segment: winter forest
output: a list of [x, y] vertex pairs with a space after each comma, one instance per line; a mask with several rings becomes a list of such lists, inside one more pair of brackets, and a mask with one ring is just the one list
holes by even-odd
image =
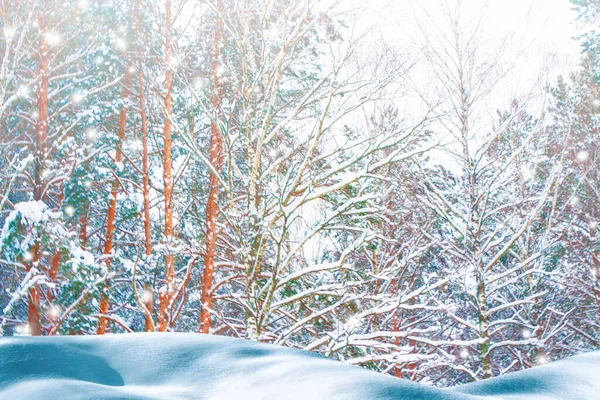
[[409, 40], [394, 40], [363, 10], [361, 2], [343, 0], [0, 0], [0, 335], [95, 335], [149, 331], [188, 332], [235, 337], [308, 350], [368, 369], [437, 386], [449, 386], [493, 377], [600, 347], [600, 119], [600, 0], [570, 0], [582, 54], [578, 64], [557, 74], [552, 57], [529, 72], [534, 78], [516, 86], [514, 75], [529, 53], [541, 51], [523, 42], [520, 30], [491, 41], [484, 31], [489, 13], [484, 0], [468, 10], [461, 0], [409, 1], [413, 24]]

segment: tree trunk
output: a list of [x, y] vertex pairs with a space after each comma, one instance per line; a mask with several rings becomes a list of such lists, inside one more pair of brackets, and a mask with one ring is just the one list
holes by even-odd
[[[53, 303], [55, 299], [55, 289], [48, 287], [46, 290], [46, 294], [47, 300], [51, 308], [49, 315], [49, 319], [50, 325], [46, 331], [46, 334], [51, 334], [51, 333], [58, 322], [58, 312]], [[60, 265], [60, 259], [61, 255], [58, 249], [52, 257], [50, 263], [50, 269], [48, 272], [49, 282], [56, 283], [58, 272]]]
[[[144, 213], [143, 219], [144, 231], [144, 253], [147, 259], [151, 255], [152, 249], [151, 242], [150, 209], [149, 182], [148, 142], [147, 135], [147, 122], [145, 109], [144, 90], [144, 82], [141, 62], [140, 62], [138, 74], [140, 105], [140, 110], [143, 154], [142, 156], [143, 172], [143, 191]], [[147, 332], [156, 330], [152, 319], [153, 305], [153, 293], [152, 288], [149, 284], [145, 284], [145, 288], [144, 305], [149, 312], [145, 316], [145, 331]]]
[[48, 150], [48, 93], [49, 83], [48, 70], [49, 66], [48, 59], [48, 45], [46, 41], [46, 22], [44, 18], [40, 16], [39, 20], [40, 40], [40, 46], [38, 58], [38, 85], [36, 95], [37, 108], [36, 141], [36, 149], [34, 163], [34, 185], [34, 200], [43, 200], [44, 195], [43, 178], [43, 172], [45, 160]]
[[[38, 82], [36, 94], [37, 111], [36, 136], [36, 145], [34, 161], [34, 200], [43, 201], [44, 195], [44, 186], [43, 177], [45, 161], [48, 151], [48, 97], [49, 81], [48, 77], [49, 71], [48, 53], [49, 49], [46, 39], [46, 21], [44, 17], [40, 17], [38, 21], [40, 35], [38, 62]], [[28, 303], [28, 317], [29, 331], [31, 335], [37, 336], [41, 334], [40, 309], [40, 294], [39, 287], [35, 286], [29, 290]], [[30, 266], [39, 265], [41, 250], [41, 243], [38, 241], [32, 250], [32, 260]]]
[[[400, 321], [400, 314], [398, 309], [396, 309], [393, 319], [393, 332], [397, 333], [398, 331], [399, 333]], [[402, 377], [402, 369], [397, 363], [394, 369], [394, 375], [397, 379]], [[400, 339], [401, 338], [398, 337], [394, 338], [394, 343], [399, 349], [400, 345]], [[397, 287], [397, 282], [393, 282], [394, 287]]]
[[[41, 335], [41, 328], [40, 301], [40, 288], [36, 285], [35, 285], [29, 289], [28, 302], [28, 330], [31, 335], [36, 336]], [[41, 251], [40, 250], [41, 245], [39, 241], [37, 241], [32, 250], [32, 260], [28, 270], [39, 263]]]
[[[147, 131], [147, 119], [145, 105], [145, 92], [144, 87], [143, 64], [141, 59], [138, 59], [138, 66], [139, 106], [141, 123], [142, 145], [143, 202], [144, 206], [143, 218], [144, 236], [144, 253], [147, 261], [152, 252], [151, 237], [150, 198], [149, 192], [150, 188], [149, 179], [149, 155]], [[145, 331], [147, 332], [156, 330], [152, 317], [153, 307], [153, 291], [151, 286], [147, 282], [144, 286], [143, 304], [147, 311], [145, 314]], [[136, 26], [136, 34], [140, 37], [142, 30], [140, 7], [140, 0], [136, 0], [134, 6], [134, 15]], [[143, 46], [139, 46], [141, 55]]]
[[490, 350], [489, 324], [487, 309], [487, 298], [485, 285], [482, 268], [480, 267], [477, 278], [477, 301], [478, 305], [480, 336], [483, 342], [479, 345], [480, 353], [480, 359], [482, 367], [482, 378], [487, 379], [492, 377], [492, 362], [489, 350]]
[[[114, 232], [116, 216], [118, 191], [119, 184], [116, 177], [112, 184], [111, 197], [107, 213], [107, 221], [105, 241], [103, 253], [106, 258], [105, 264], [108, 272], [110, 270], [110, 255], [113, 249], [114, 237]], [[122, 161], [122, 151], [121, 147], [125, 140], [125, 135], [127, 116], [127, 112], [126, 107], [122, 106], [119, 113], [118, 132], [119, 142], [115, 149], [115, 161], [117, 165]], [[100, 314], [104, 315], [108, 312], [109, 306], [109, 302], [108, 293], [104, 292], [101, 299], [100, 306]], [[99, 335], [105, 334], [108, 320], [100, 316], [98, 323], [96, 333]], [[131, 64], [128, 62], [126, 67], [124, 83], [125, 87], [123, 91], [123, 98], [128, 97], [128, 75]], [[104, 288], [107, 292], [109, 288], [108, 282]]]
[[142, 153], [143, 183], [144, 221], [144, 251], [146, 256], [150, 255], [152, 250], [151, 243], [150, 207], [149, 184], [149, 155], [147, 131], [147, 120], [145, 108], [143, 75], [141, 62], [140, 62], [138, 74], [140, 105], [140, 109], [143, 155]]
[[[173, 82], [171, 35], [170, 33], [171, 25], [171, 0], [166, 0], [165, 53], [165, 69], [166, 67], [164, 106], [165, 110], [164, 125], [164, 147], [163, 170], [164, 194], [164, 211], [165, 215], [164, 230], [165, 240], [169, 246], [173, 238], [172, 207], [172, 161], [171, 156], [172, 136], [172, 126], [171, 122], [172, 112], [172, 80]], [[165, 261], [165, 288], [159, 293], [160, 304], [158, 322], [158, 329], [161, 333], [167, 330], [169, 323], [169, 319], [174, 282], [174, 258], [169, 249]]]
[[78, 236], [80, 245], [83, 250], [85, 250], [87, 246], [87, 242], [88, 238], [87, 233], [88, 223], [88, 219], [89, 207], [86, 207], [79, 221], [79, 232]]
[[[60, 265], [60, 258], [61, 256], [60, 249], [57, 249], [51, 259], [50, 264], [50, 270], [48, 271], [48, 275], [50, 282], [56, 283]], [[46, 291], [47, 300], [51, 304], [55, 299], [55, 289], [48, 287]], [[60, 193], [58, 197], [58, 209], [61, 209], [64, 198], [64, 187], [61, 183]], [[51, 314], [51, 323], [53, 327], [57, 322], [58, 315]]]
[[[49, 320], [50, 324], [45, 333], [49, 335], [58, 333], [57, 332], [51, 333], [55, 330], [53, 329], [58, 323], [59, 314], [53, 303], [56, 297], [56, 287], [46, 287], [46, 297], [50, 307]], [[50, 267], [48, 274], [49, 281], [56, 284], [57, 279], [60, 266], [61, 253], [60, 249], [57, 248], [50, 261]], [[64, 185], [61, 184], [57, 203], [59, 211], [61, 209], [64, 198]]]
[[209, 333], [211, 324], [210, 313], [212, 306], [212, 290], [216, 250], [217, 234], [218, 201], [219, 189], [219, 174], [222, 168], [223, 156], [222, 141], [217, 120], [222, 94], [219, 80], [220, 56], [220, 44], [221, 40], [223, 4], [222, 0], [217, 0], [217, 7], [218, 14], [215, 28], [214, 45], [214, 55], [212, 72], [213, 90], [212, 104], [214, 115], [211, 124], [211, 134], [209, 154], [209, 161], [215, 171], [210, 171], [209, 182], [209, 191], [206, 209], [206, 246], [204, 258], [204, 270], [202, 284], [200, 326], [200, 333]]
[[596, 251], [592, 252], [592, 257], [594, 265], [594, 271], [593, 278], [592, 287], [596, 302], [598, 311], [597, 316], [599, 323], [600, 321], [600, 257]]

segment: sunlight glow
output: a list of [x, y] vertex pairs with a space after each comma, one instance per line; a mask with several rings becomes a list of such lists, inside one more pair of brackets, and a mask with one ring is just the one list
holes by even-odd
[[122, 38], [119, 38], [114, 41], [114, 45], [118, 50], [122, 50], [123, 51], [127, 49], [127, 44], [126, 40]]
[[7, 42], [11, 42], [14, 38], [16, 34], [16, 30], [14, 28], [6, 26], [3, 30], [5, 39]]
[[198, 77], [193, 81], [193, 85], [196, 90], [201, 90], [207, 87], [208, 83], [208, 81], [206, 78]]
[[86, 138], [90, 141], [92, 141], [96, 139], [98, 134], [97, 130], [93, 128], [89, 128], [86, 132]]
[[542, 354], [543, 355], [539, 355], [537, 359], [537, 363], [540, 365], [546, 364], [548, 361], [546, 356]]
[[578, 151], [577, 158], [578, 160], [584, 162], [582, 161], [586, 161], [589, 157], [589, 152], [585, 151], [580, 151], [579, 153]]
[[80, 104], [85, 98], [85, 94], [81, 92], [76, 92], [71, 95], [71, 102], [75, 104]]
[[30, 328], [28, 324], [21, 324], [23, 325], [18, 325], [15, 329], [16, 333], [19, 334], [27, 335], [30, 334]]
[[25, 85], [22, 85], [19, 87], [18, 96], [22, 98], [27, 98], [31, 96], [31, 89], [30, 87]]
[[150, 302], [152, 300], [153, 296], [152, 292], [148, 291], [144, 291], [141, 298], [144, 303]]
[[31, 262], [33, 259], [33, 254], [31, 252], [27, 251], [28, 252], [25, 252], [23, 256], [23, 260], [27, 262]]
[[45, 34], [45, 36], [46, 40], [50, 46], [56, 46], [61, 43], [62, 39], [62, 36], [57, 32], [49, 32]]
[[58, 307], [54, 305], [53, 305], [48, 309], [47, 314], [49, 318], [54, 319], [58, 318], [60, 314], [60, 311]]

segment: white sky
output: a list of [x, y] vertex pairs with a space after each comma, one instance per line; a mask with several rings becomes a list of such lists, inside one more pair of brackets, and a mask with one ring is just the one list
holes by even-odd
[[[508, 35], [515, 35], [513, 39], [514, 51], [525, 49], [524, 56], [520, 56], [521, 66], [516, 78], [522, 78], [527, 81], [534, 79], [544, 67], [551, 69], [551, 75], [566, 74], [577, 66], [580, 56], [580, 45], [573, 37], [577, 35], [575, 20], [576, 14], [571, 8], [569, 0], [370, 0], [367, 7], [371, 16], [381, 27], [386, 40], [410, 48], [417, 33], [416, 17], [421, 19], [424, 12], [429, 13], [433, 21], [440, 20], [440, 25], [444, 23], [441, 13], [441, 3], [446, 2], [452, 6], [461, 2], [465, 21], [469, 20], [469, 16], [478, 13], [487, 2], [483, 25], [483, 31], [490, 43], [490, 50], [494, 47], [494, 41], [498, 42]], [[518, 86], [522, 86], [522, 82], [514, 82]]]
[[[466, 13], [473, 13], [478, 11], [487, 3], [487, 18], [485, 24], [485, 30], [491, 35], [498, 37], [514, 32], [520, 28], [526, 30], [526, 39], [531, 45], [540, 49], [544, 48], [549, 51], [553, 51], [567, 58], [577, 57], [579, 50], [578, 43], [572, 39], [576, 32], [574, 21], [575, 15], [568, 0], [462, 0], [462, 6]], [[391, 33], [400, 31], [405, 35], [410, 35], [414, 27], [414, 9], [422, 7], [432, 12], [440, 8], [440, 0], [372, 0], [368, 2], [355, 0], [357, 5], [362, 5], [367, 8], [369, 14], [382, 25], [388, 27]], [[448, 3], [455, 4], [460, 0], [448, 0]]]
[[514, 29], [519, 20], [525, 21], [526, 38], [530, 40], [531, 46], [536, 46], [543, 50], [554, 52], [566, 61], [573, 61], [578, 58], [580, 49], [579, 45], [572, 37], [577, 34], [574, 21], [576, 16], [572, 10], [568, 0], [491, 0], [490, 5], [490, 13], [496, 16], [489, 25], [491, 32], [501, 34], [508, 29]]
[[[514, 63], [514, 67], [480, 106], [477, 112], [477, 131], [486, 132], [495, 118], [497, 109], [506, 109], [511, 99], [531, 95], [535, 96], [530, 111], [535, 114], [535, 109], [543, 105], [544, 84], [555, 79], [559, 75], [567, 76], [577, 68], [580, 58], [580, 45], [574, 38], [578, 33], [575, 21], [576, 16], [568, 0], [365, 0], [350, 0], [357, 7], [365, 10], [360, 13], [359, 25], [369, 27], [375, 22], [379, 28], [384, 41], [408, 52], [417, 52], [421, 43], [417, 20], [421, 24], [429, 18], [430, 24], [422, 29], [435, 31], [448, 24], [442, 14], [442, 3], [446, 3], [453, 9], [457, 2], [461, 4], [462, 21], [468, 22], [486, 5], [482, 27], [482, 51], [478, 54], [485, 59], [493, 59], [500, 42], [510, 35], [512, 45], [500, 62]], [[416, 87], [423, 88], [433, 84], [426, 67], [417, 66], [411, 74]], [[398, 103], [404, 110], [418, 114], [415, 108], [419, 100], [410, 95]], [[377, 46], [378, 35], [372, 35], [371, 44]]]
[[[444, 3], [453, 9], [457, 4], [461, 4], [461, 21], [468, 22], [485, 7], [482, 28], [482, 44], [478, 50], [478, 60], [485, 62], [493, 59], [502, 40], [509, 35], [511, 46], [501, 57], [501, 62], [511, 66], [510, 72], [494, 90], [488, 101], [491, 113], [495, 115], [495, 110], [505, 108], [512, 99], [535, 93], [541, 98], [544, 85], [559, 75], [568, 76], [578, 65], [580, 58], [580, 45], [573, 37], [577, 35], [575, 20], [576, 14], [571, 8], [569, 0], [337, 0], [343, 9], [358, 9], [357, 30], [370, 30], [363, 44], [367, 54], [376, 57], [380, 41], [392, 46], [408, 59], [418, 59], [423, 40], [418, 27], [425, 21], [432, 21], [422, 29], [434, 31], [442, 26], [449, 26], [442, 12]], [[419, 65], [411, 71], [414, 86], [419, 90], [436, 91], [426, 66]], [[418, 115], [418, 110], [412, 109], [416, 104], [406, 98], [411, 114]]]

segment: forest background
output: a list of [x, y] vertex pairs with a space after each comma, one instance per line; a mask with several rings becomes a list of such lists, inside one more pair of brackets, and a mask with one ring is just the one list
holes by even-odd
[[[77, 0], [0, 0], [0, 335], [81, 335], [146, 331], [196, 332], [245, 338], [313, 351], [380, 372], [440, 386], [485, 379], [597, 348], [600, 342], [600, 160], [598, 111], [600, 107], [599, 0], [570, 0], [581, 51], [576, 63], [545, 51], [540, 42], [528, 41], [534, 9], [504, 35], [491, 34], [489, 28], [503, 23], [491, 2], [431, 1], [382, 2], [378, 13], [347, 0]], [[394, 27], [388, 15], [401, 15], [405, 25]]]

